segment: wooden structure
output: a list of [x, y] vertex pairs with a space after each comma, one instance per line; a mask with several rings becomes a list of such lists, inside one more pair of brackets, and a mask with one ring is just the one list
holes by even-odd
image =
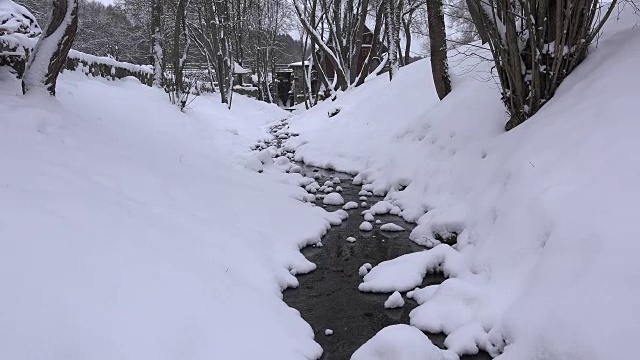
[[[374, 41], [374, 37], [372, 32], [366, 25], [364, 26], [362, 43], [356, 70], [358, 74], [362, 71], [365, 62], [371, 51]], [[374, 68], [380, 64], [380, 56], [388, 51], [387, 47], [378, 39], [375, 39], [379, 53], [373, 55], [372, 63]], [[335, 73], [333, 64], [324, 57], [321, 51], [319, 51], [319, 55], [328, 78], [331, 82]], [[333, 46], [329, 44], [329, 47], [333, 49]]]

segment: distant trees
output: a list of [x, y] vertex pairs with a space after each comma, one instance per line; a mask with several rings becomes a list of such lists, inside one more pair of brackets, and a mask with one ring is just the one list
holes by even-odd
[[[502, 90], [502, 99], [510, 115], [510, 119], [505, 126], [506, 130], [512, 129], [536, 113], [554, 94], [559, 85], [586, 58], [588, 48], [615, 7], [616, 0], [603, 6], [598, 0], [537, 0], [533, 1], [511, 0], [468, 0], [472, 18], [481, 35], [488, 43], [492, 53]], [[607, 10], [601, 15], [601, 7]]]
[[23, 94], [36, 89], [46, 89], [51, 95], [55, 95], [57, 78], [60, 71], [63, 67], [72, 44], [73, 44], [78, 24], [78, 0], [54, 0], [52, 13], [46, 30], [40, 37], [29, 59], [23, 78], [22, 84]]

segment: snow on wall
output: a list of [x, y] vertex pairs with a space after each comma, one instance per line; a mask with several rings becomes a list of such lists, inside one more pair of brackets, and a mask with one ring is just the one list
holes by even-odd
[[[458, 233], [455, 249], [460, 255], [440, 263], [429, 256], [398, 258], [365, 276], [366, 290], [393, 291], [395, 285], [418, 284], [410, 277], [448, 268], [451, 278], [439, 286], [428, 287], [411, 294], [422, 304], [411, 313], [411, 324], [422, 329], [448, 333], [446, 345], [459, 353], [473, 352], [482, 347], [503, 359], [613, 359], [636, 358], [636, 340], [640, 335], [640, 244], [640, 229], [634, 224], [640, 197], [640, 148], [636, 104], [640, 96], [638, 62], [640, 55], [640, 33], [635, 15], [623, 12], [604, 27], [604, 33], [588, 57], [562, 85], [553, 99], [537, 115], [507, 134], [502, 129], [507, 119], [494, 78], [489, 77], [491, 66], [475, 57], [463, 58], [450, 52], [453, 92], [440, 103], [433, 88], [428, 60], [415, 63], [401, 69], [392, 83], [381, 76], [293, 118], [291, 130], [301, 134], [285, 144], [296, 151], [296, 160], [357, 173], [356, 181], [366, 183], [370, 192], [388, 192], [386, 200], [402, 208], [401, 216], [419, 223], [410, 236], [416, 242], [431, 246], [439, 244], [435, 234]], [[326, 116], [338, 107], [342, 111], [332, 118]]]

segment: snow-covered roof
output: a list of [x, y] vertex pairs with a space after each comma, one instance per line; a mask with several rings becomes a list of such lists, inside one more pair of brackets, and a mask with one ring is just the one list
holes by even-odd
[[251, 70], [246, 69], [236, 62], [234, 62], [234, 74], [246, 74], [251, 73]]
[[[288, 65], [291, 67], [299, 66], [303, 66], [303, 62], [299, 61], [301, 62], [294, 62]], [[308, 61], [304, 61], [304, 66], [308, 66], [310, 65], [310, 61], [306, 60]]]

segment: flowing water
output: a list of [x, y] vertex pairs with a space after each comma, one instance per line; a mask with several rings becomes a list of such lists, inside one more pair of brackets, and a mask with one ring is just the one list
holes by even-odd
[[[349, 218], [340, 225], [332, 227], [322, 239], [323, 247], [306, 247], [302, 251], [306, 258], [317, 265], [317, 269], [309, 274], [299, 275], [299, 288], [284, 290], [284, 301], [290, 306], [300, 311], [301, 315], [313, 328], [316, 341], [323, 347], [323, 360], [340, 360], [349, 359], [353, 352], [384, 327], [395, 324], [409, 324], [409, 312], [417, 306], [416, 302], [405, 297], [405, 305], [397, 309], [384, 309], [384, 303], [390, 294], [377, 294], [358, 292], [358, 285], [363, 281], [357, 272], [363, 264], [369, 263], [374, 266], [383, 261], [395, 258], [404, 254], [424, 250], [424, 248], [409, 240], [409, 233], [416, 226], [395, 215], [379, 215], [375, 217], [382, 224], [391, 222], [404, 227], [404, 232], [383, 232], [379, 230], [380, 224], [375, 224], [373, 230], [369, 232], [360, 231], [359, 226], [364, 220], [361, 212], [366, 208], [360, 207], [349, 211]], [[346, 202], [351, 201], [362, 202], [358, 193], [362, 188], [353, 184], [351, 175], [300, 164], [304, 176], [316, 177], [319, 184], [337, 177], [341, 179], [342, 195]], [[424, 280], [422, 286], [441, 283], [445, 278], [440, 274], [428, 274]], [[427, 334], [434, 344], [443, 348], [444, 334]], [[487, 353], [481, 353], [473, 356], [464, 356], [460, 359], [491, 359]], [[315, 205], [325, 207], [327, 211], [335, 211], [343, 206], [324, 206], [320, 198]], [[379, 197], [368, 197], [366, 201], [370, 206], [383, 199]], [[269, 145], [280, 147], [282, 139], [276, 137], [271, 144], [263, 144], [262, 148]], [[273, 133], [286, 126], [286, 121], [272, 129]], [[350, 243], [346, 241], [346, 237], [355, 237], [358, 241]], [[324, 335], [327, 329], [334, 330], [332, 335]]]

